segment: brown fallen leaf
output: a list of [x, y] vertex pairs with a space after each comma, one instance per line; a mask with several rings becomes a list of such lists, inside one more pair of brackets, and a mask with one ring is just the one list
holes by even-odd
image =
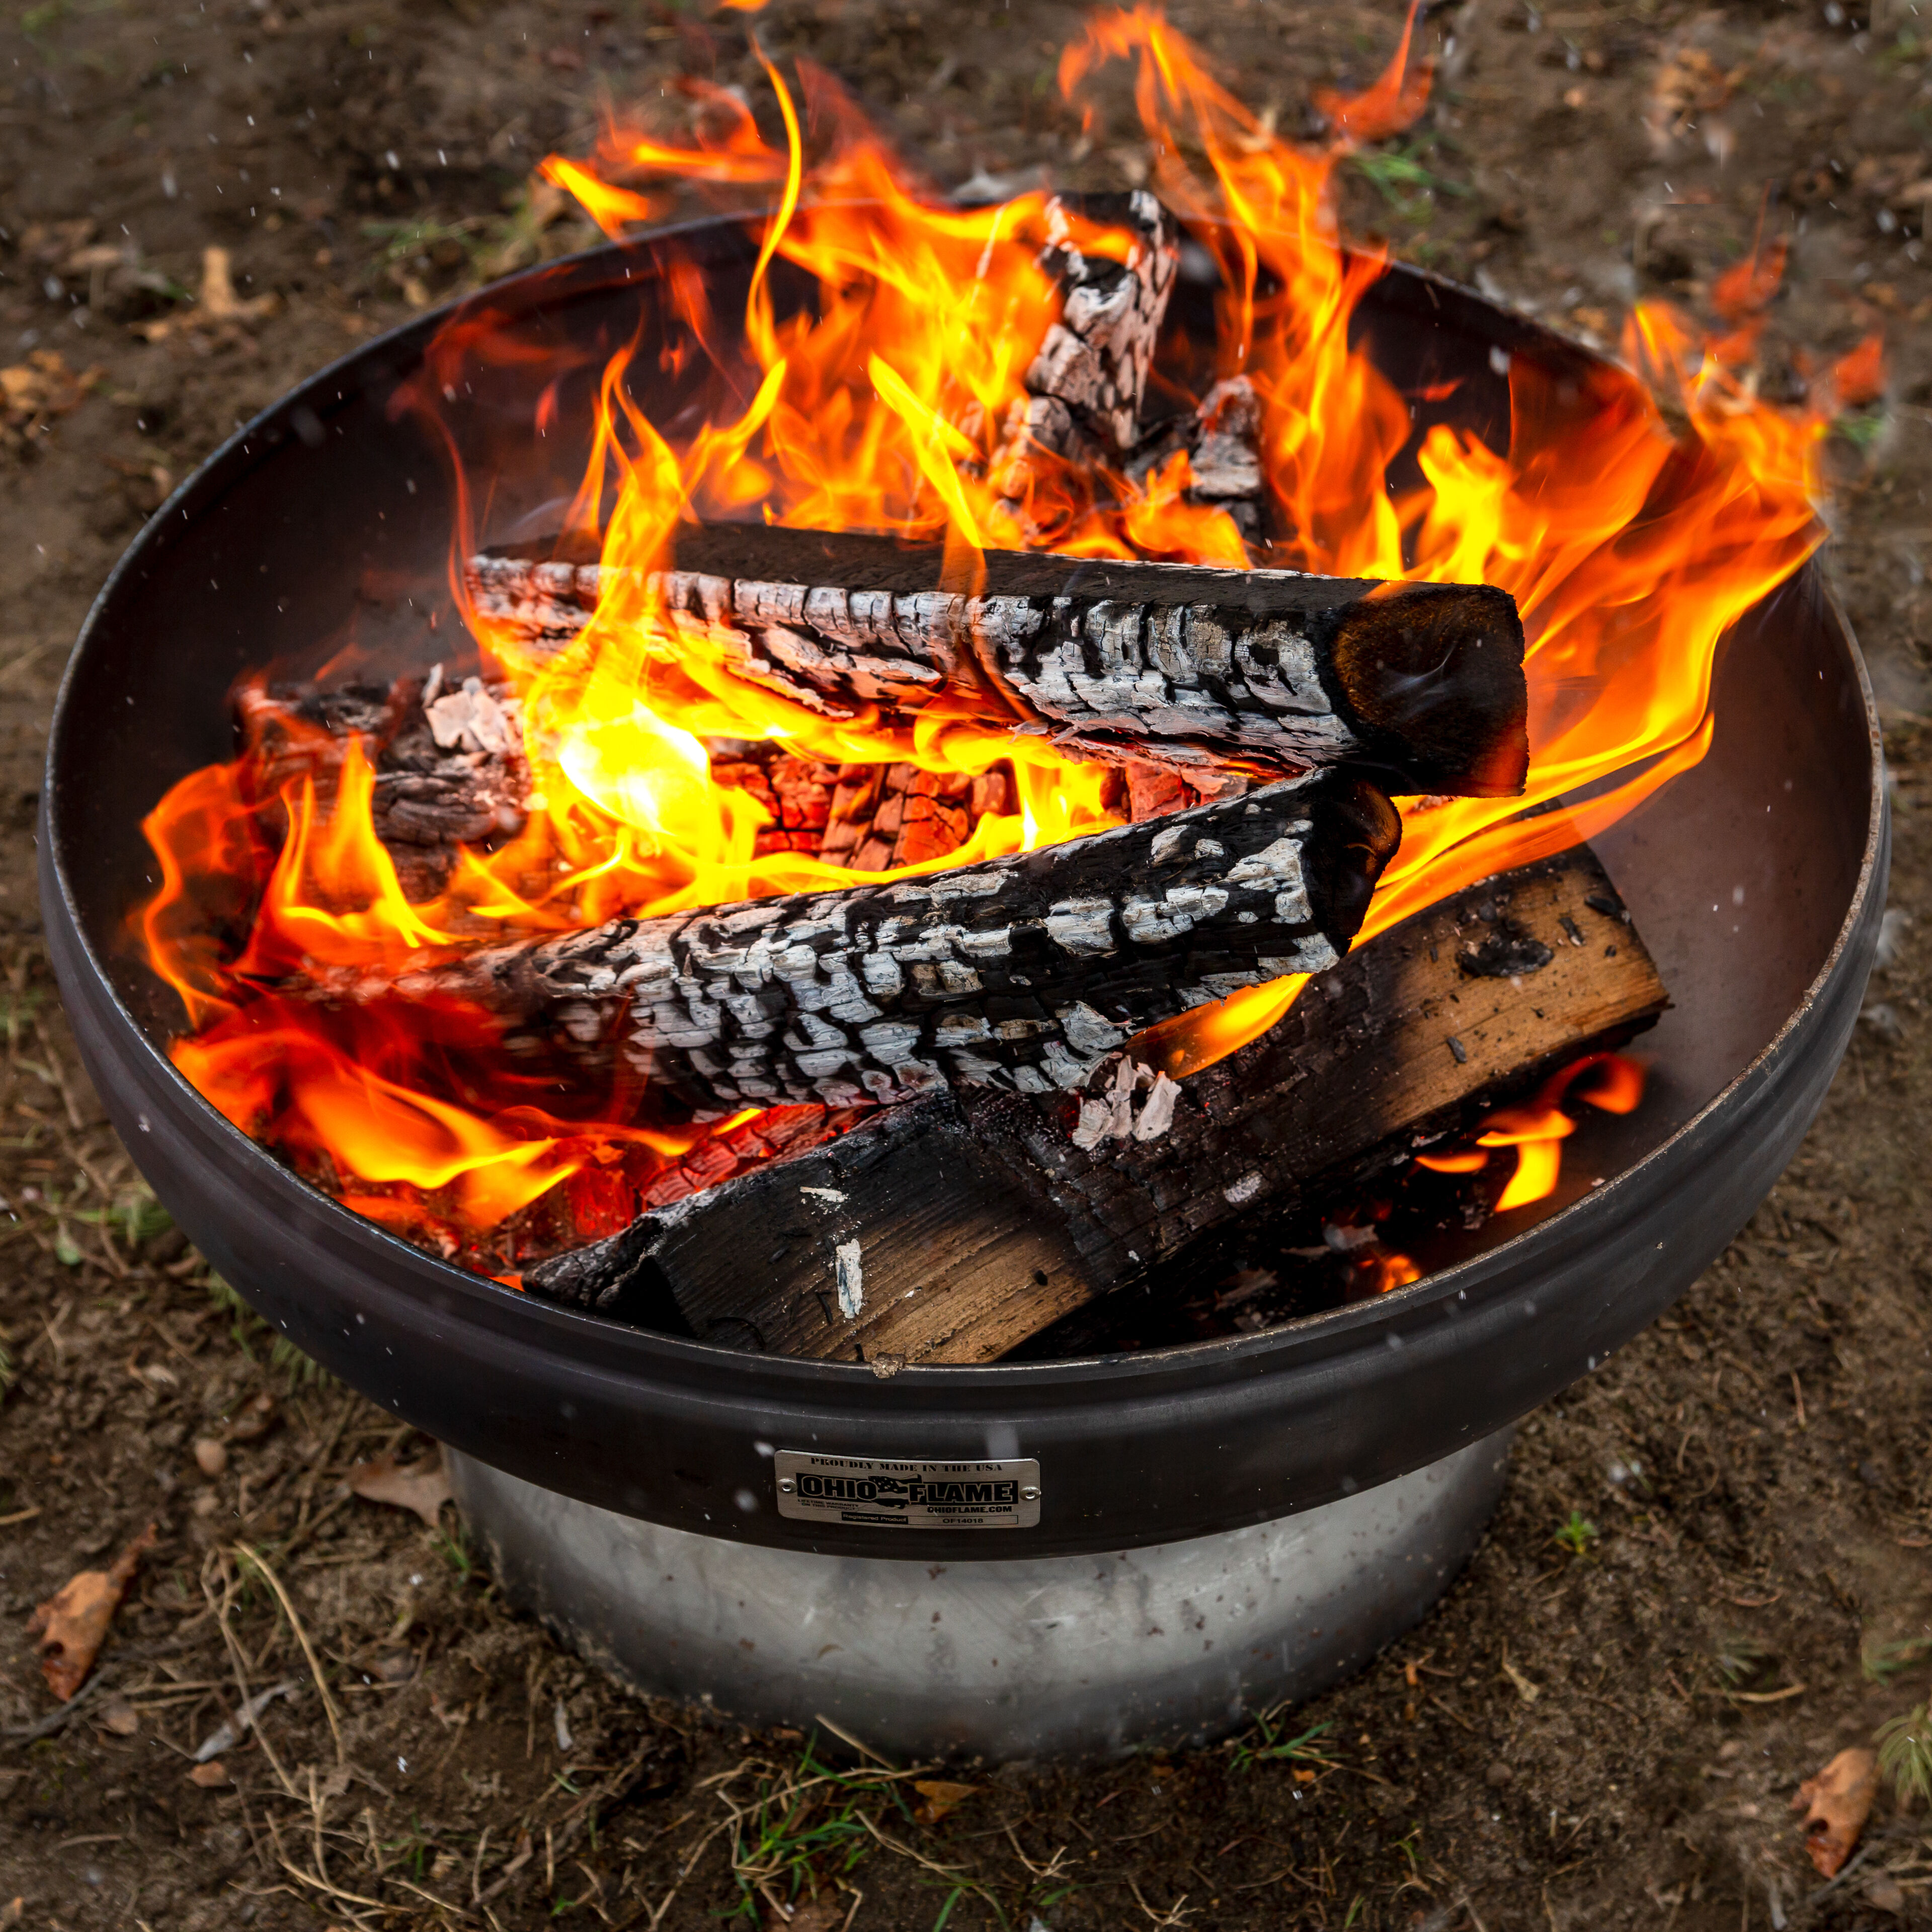
[[142, 1553], [154, 1546], [156, 1528], [152, 1522], [123, 1551], [108, 1571], [86, 1570], [76, 1574], [55, 1596], [37, 1606], [28, 1624], [28, 1633], [39, 1636], [42, 1675], [56, 1696], [64, 1702], [72, 1698], [90, 1671], [113, 1615], [138, 1564]]
[[1890, 1916], [1903, 1914], [1907, 1901], [1902, 1885], [1888, 1872], [1880, 1871], [1867, 1881], [1864, 1888], [1864, 1899], [1871, 1907]]
[[362, 1498], [413, 1510], [430, 1528], [437, 1527], [441, 1506], [452, 1498], [450, 1485], [440, 1450], [409, 1465], [398, 1465], [393, 1456], [386, 1454], [357, 1466], [349, 1472], [348, 1487]]
[[913, 1786], [922, 1801], [915, 1808], [914, 1819], [921, 1824], [932, 1824], [940, 1821], [970, 1796], [976, 1795], [979, 1788], [965, 1784], [935, 1780], [915, 1780]]
[[1802, 1782], [1792, 1802], [1792, 1810], [1803, 1813], [1807, 1850], [1816, 1868], [1826, 1879], [1834, 1877], [1848, 1860], [1870, 1812], [1878, 1786], [1878, 1760], [1871, 1749], [1858, 1746], [1840, 1751], [1816, 1775]]
[[137, 1734], [140, 1726], [140, 1714], [124, 1700], [116, 1699], [108, 1703], [102, 1711], [98, 1720], [102, 1729], [112, 1735], [122, 1737], [129, 1737]]
[[182, 331], [227, 327], [259, 320], [274, 314], [280, 306], [280, 298], [272, 291], [244, 300], [236, 296], [233, 286], [232, 259], [227, 249], [210, 245], [203, 249], [202, 286], [195, 306], [175, 314], [130, 326], [134, 333], [154, 344]]
[[264, 1392], [258, 1394], [237, 1409], [224, 1432], [222, 1440], [230, 1444], [248, 1444], [262, 1439], [273, 1429], [278, 1419], [273, 1398]]
[[193, 1766], [186, 1774], [189, 1782], [202, 1789], [214, 1789], [224, 1786], [230, 1782], [230, 1775], [224, 1764], [219, 1759]]
[[0, 368], [0, 445], [21, 448], [52, 418], [76, 407], [104, 373], [98, 365], [78, 374], [70, 370], [57, 350], [40, 350], [32, 352], [24, 362]]

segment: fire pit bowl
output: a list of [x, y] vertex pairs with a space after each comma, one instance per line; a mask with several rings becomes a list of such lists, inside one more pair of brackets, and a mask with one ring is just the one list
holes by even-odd
[[[1493, 1503], [1508, 1426], [1630, 1340], [1718, 1256], [1790, 1160], [1822, 1100], [1858, 1013], [1882, 910], [1888, 844], [1880, 740], [1861, 661], [1843, 617], [1808, 567], [1746, 615], [1719, 662], [1708, 755], [1595, 842], [1655, 956], [1675, 1004], [1645, 1046], [1655, 1066], [1644, 1106], [1598, 1130], [1596, 1157], [1480, 1252], [1406, 1289], [1268, 1332], [1128, 1356], [874, 1374], [863, 1366], [737, 1354], [549, 1304], [440, 1262], [310, 1188], [204, 1102], [166, 1057], [180, 1015], [128, 941], [128, 913], [157, 883], [140, 818], [186, 772], [231, 754], [226, 694], [244, 670], [307, 674], [351, 638], [388, 671], [436, 662], [458, 637], [448, 583], [455, 508], [448, 454], [394, 401], [447, 317], [432, 314], [358, 349], [242, 430], [178, 491], [122, 560], [90, 613], [70, 663], [50, 738], [39, 856], [49, 944], [80, 1048], [116, 1125], [160, 1198], [212, 1264], [302, 1350], [454, 1451], [458, 1487], [514, 1590], [634, 1679], [758, 1717], [828, 1715], [878, 1744], [1010, 1753], [1201, 1735], [1256, 1701], [1316, 1688], [1414, 1621], [1460, 1565]], [[1585, 352], [1450, 285], [1391, 268], [1366, 297], [1355, 323], [1376, 359], [1412, 393], [1461, 382], [1434, 412], [1498, 442], [1508, 424], [1508, 358], [1580, 370]], [[1015, 1460], [1037, 1465], [1038, 1523], [995, 1532], [793, 1520], [778, 1510], [786, 1451], [928, 1463]], [[520, 276], [476, 299], [502, 334], [578, 356], [554, 418], [565, 424], [607, 354], [634, 336], [650, 371], [668, 238], [659, 236]], [[506, 356], [472, 373], [452, 434], [496, 479], [477, 536], [497, 542], [551, 526], [578, 454], [528, 436], [544, 361]], [[720, 221], [674, 232], [730, 315], [754, 252], [742, 226]], [[703, 371], [638, 378], [641, 404], [674, 434]], [[1210, 292], [1188, 284], [1175, 313], [1202, 325]]]

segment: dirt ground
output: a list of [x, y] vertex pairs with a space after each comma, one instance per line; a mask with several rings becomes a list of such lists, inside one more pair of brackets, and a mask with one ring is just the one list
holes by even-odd
[[[778, 1924], [714, 1827], [806, 1778], [802, 1744], [630, 1699], [505, 1610], [448, 1510], [436, 1527], [348, 1493], [345, 1472], [373, 1454], [428, 1452], [376, 1408], [274, 1351], [145, 1198], [77, 1068], [42, 952], [31, 862], [43, 735], [63, 656], [95, 587], [172, 480], [296, 379], [422, 304], [591, 236], [526, 182], [545, 149], [587, 145], [599, 96], [646, 99], [680, 71], [751, 82], [742, 14], [572, 0], [16, 2], [0, 39], [0, 1927], [198, 1927]], [[1640, 292], [1698, 304], [1762, 221], [1793, 242], [1778, 335], [1822, 357], [1882, 327], [1893, 365], [1886, 402], [1834, 439], [1837, 575], [1888, 704], [1898, 836], [1892, 902], [1910, 914], [1821, 1121], [1768, 1204], [1673, 1316], [1523, 1429], [1500, 1514], [1468, 1572], [1419, 1629], [1352, 1684], [1222, 1748], [1086, 1768], [954, 1772], [974, 1789], [944, 1818], [900, 1780], [848, 1775], [812, 1787], [813, 1811], [765, 1834], [772, 1890], [822, 1886], [794, 1927], [1138, 1926], [1502, 1928], [1932, 1924], [1932, 1825], [1882, 1795], [1855, 1864], [1828, 1886], [1806, 1863], [1790, 1805], [1798, 1780], [1932, 1692], [1932, 1461], [1926, 1450], [1932, 1195], [1923, 1183], [1932, 899], [1932, 686], [1925, 673], [1932, 274], [1919, 242], [1932, 157], [1932, 21], [1907, 0], [1595, 5], [1467, 0], [1431, 11], [1443, 69], [1426, 119], [1349, 170], [1347, 216], [1414, 258], [1606, 341]], [[1138, 178], [1147, 156], [1126, 116], [1084, 140], [1052, 82], [1072, 8], [777, 0], [758, 30], [840, 74], [942, 186], [1035, 168], [1090, 184]], [[1302, 125], [1313, 86], [1366, 80], [1394, 44], [1392, 5], [1174, 2], [1172, 15], [1285, 129]], [[42, 1686], [26, 1617], [78, 1569], [103, 1564], [150, 1520], [158, 1533], [84, 1696], [59, 1707]], [[196, 1783], [190, 1756], [245, 1694], [294, 1682]], [[202, 250], [231, 251], [236, 312], [211, 318]], [[1318, 1725], [1319, 1762], [1266, 1748]]]

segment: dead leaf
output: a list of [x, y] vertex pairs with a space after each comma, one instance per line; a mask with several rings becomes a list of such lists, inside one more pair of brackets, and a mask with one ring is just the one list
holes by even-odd
[[261, 1440], [272, 1431], [277, 1420], [274, 1402], [270, 1396], [264, 1393], [257, 1394], [238, 1409], [224, 1432], [224, 1441], [230, 1444], [248, 1444]]
[[196, 1765], [186, 1774], [189, 1782], [202, 1789], [217, 1789], [227, 1785], [231, 1780], [225, 1765], [218, 1760]]
[[77, 374], [69, 369], [58, 352], [40, 349], [31, 353], [24, 362], [0, 368], [0, 441], [16, 448], [43, 428], [49, 420], [76, 407], [104, 372], [97, 365]]
[[1670, 153], [1676, 141], [1697, 123], [1700, 116], [1714, 116], [1726, 105], [1749, 70], [1749, 61], [1726, 72], [1702, 48], [1686, 46], [1668, 52], [1660, 62], [1645, 112], [1645, 124], [1654, 152], [1660, 157]]
[[437, 1527], [441, 1506], [452, 1499], [452, 1491], [440, 1450], [409, 1465], [398, 1465], [393, 1456], [386, 1454], [356, 1466], [350, 1472], [347, 1484], [352, 1492], [364, 1499], [412, 1510], [431, 1528]]
[[39, 1636], [42, 1674], [55, 1694], [63, 1702], [72, 1698], [90, 1671], [113, 1615], [138, 1564], [141, 1553], [154, 1546], [156, 1528], [152, 1522], [124, 1550], [110, 1570], [80, 1571], [52, 1598], [38, 1606], [28, 1622], [28, 1633]]
[[132, 325], [133, 332], [150, 343], [160, 343], [181, 330], [232, 326], [274, 315], [280, 306], [280, 298], [272, 292], [245, 299], [236, 296], [230, 256], [227, 250], [212, 245], [203, 250], [202, 286], [195, 306], [182, 313]]
[[273, 314], [278, 304], [276, 296], [270, 292], [243, 301], [235, 295], [232, 277], [231, 259], [226, 249], [210, 245], [203, 250], [203, 274], [199, 304], [203, 313], [215, 320], [249, 321]]
[[1501, 1670], [1512, 1684], [1525, 1703], [1532, 1703], [1541, 1695], [1541, 1688], [1535, 1684], [1509, 1660], [1505, 1648], [1502, 1658]]
[[1904, 1888], [1889, 1872], [1880, 1871], [1867, 1881], [1864, 1891], [1867, 1903], [1876, 1910], [1894, 1917], [1904, 1912], [1906, 1902]]
[[17, 1895], [0, 1908], [0, 1927], [10, 1927], [18, 1925], [23, 1918], [25, 1908], [24, 1898]]
[[1870, 1812], [1878, 1786], [1877, 1760], [1873, 1750], [1857, 1746], [1840, 1751], [1814, 1777], [1802, 1782], [1792, 1801], [1792, 1810], [1803, 1813], [1807, 1850], [1819, 1873], [1828, 1880], [1835, 1876], [1849, 1858]]
[[124, 1700], [116, 1699], [106, 1705], [101, 1712], [99, 1720], [101, 1728], [112, 1735], [122, 1737], [130, 1737], [137, 1734], [140, 1726], [140, 1714]]
[[914, 1780], [914, 1787], [922, 1800], [915, 1808], [915, 1820], [923, 1825], [939, 1822], [968, 1798], [976, 1794], [979, 1787], [943, 1780]]

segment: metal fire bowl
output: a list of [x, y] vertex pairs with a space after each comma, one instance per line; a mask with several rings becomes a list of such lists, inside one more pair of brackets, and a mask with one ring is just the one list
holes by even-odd
[[[311, 672], [350, 644], [387, 670], [458, 645], [446, 583], [454, 507], [447, 452], [398, 401], [446, 316], [430, 315], [358, 349], [242, 429], [175, 494], [120, 562], [89, 614], [70, 662], [50, 742], [39, 859], [48, 941], [80, 1048], [116, 1126], [163, 1201], [212, 1264], [294, 1342], [346, 1382], [475, 1461], [559, 1496], [706, 1540], [929, 1564], [1070, 1558], [1163, 1546], [1270, 1522], [1386, 1484], [1481, 1442], [1598, 1365], [1685, 1290], [1742, 1226], [1792, 1155], [1823, 1097], [1858, 1015], [1882, 909], [1888, 842], [1878, 731], [1862, 666], [1842, 616], [1807, 569], [1738, 625], [1717, 678], [1715, 742], [1704, 761], [1598, 842], [1676, 1003], [1646, 1045], [1657, 1068], [1646, 1103], [1597, 1142], [1603, 1158], [1486, 1250], [1404, 1291], [1266, 1333], [1132, 1356], [1025, 1365], [910, 1369], [885, 1382], [862, 1366], [735, 1354], [530, 1299], [433, 1259], [310, 1189], [226, 1123], [171, 1068], [164, 1044], [179, 1018], [128, 946], [128, 913], [156, 881], [139, 821], [177, 778], [232, 752], [225, 694], [244, 670]], [[704, 265], [715, 316], [736, 316], [752, 253], [741, 227], [721, 222], [592, 254], [501, 284], [471, 304], [493, 317], [496, 339], [548, 352], [470, 367], [450, 385], [451, 435], [492, 490], [476, 507], [481, 542], [554, 526], [583, 451], [530, 433], [538, 395], [556, 381], [556, 424], [581, 423], [604, 358], [634, 343], [632, 390], [672, 435], [689, 428], [722, 380], [704, 357], [663, 358], [668, 242]], [[773, 1448], [914, 1460], [1036, 1457], [1045, 1498], [1036, 1528], [989, 1533], [805, 1526], [775, 1513]], [[1508, 358], [1530, 358], [1559, 379], [1588, 369], [1582, 351], [1451, 286], [1394, 268], [1370, 293], [1358, 322], [1372, 354], [1408, 391], [1460, 382], [1418, 421], [1456, 420], [1498, 442], [1508, 423]], [[1184, 289], [1183, 325], [1205, 332], [1211, 292], [1197, 280]], [[1442, 1587], [1434, 1573], [1411, 1587], [1412, 1616]]]

